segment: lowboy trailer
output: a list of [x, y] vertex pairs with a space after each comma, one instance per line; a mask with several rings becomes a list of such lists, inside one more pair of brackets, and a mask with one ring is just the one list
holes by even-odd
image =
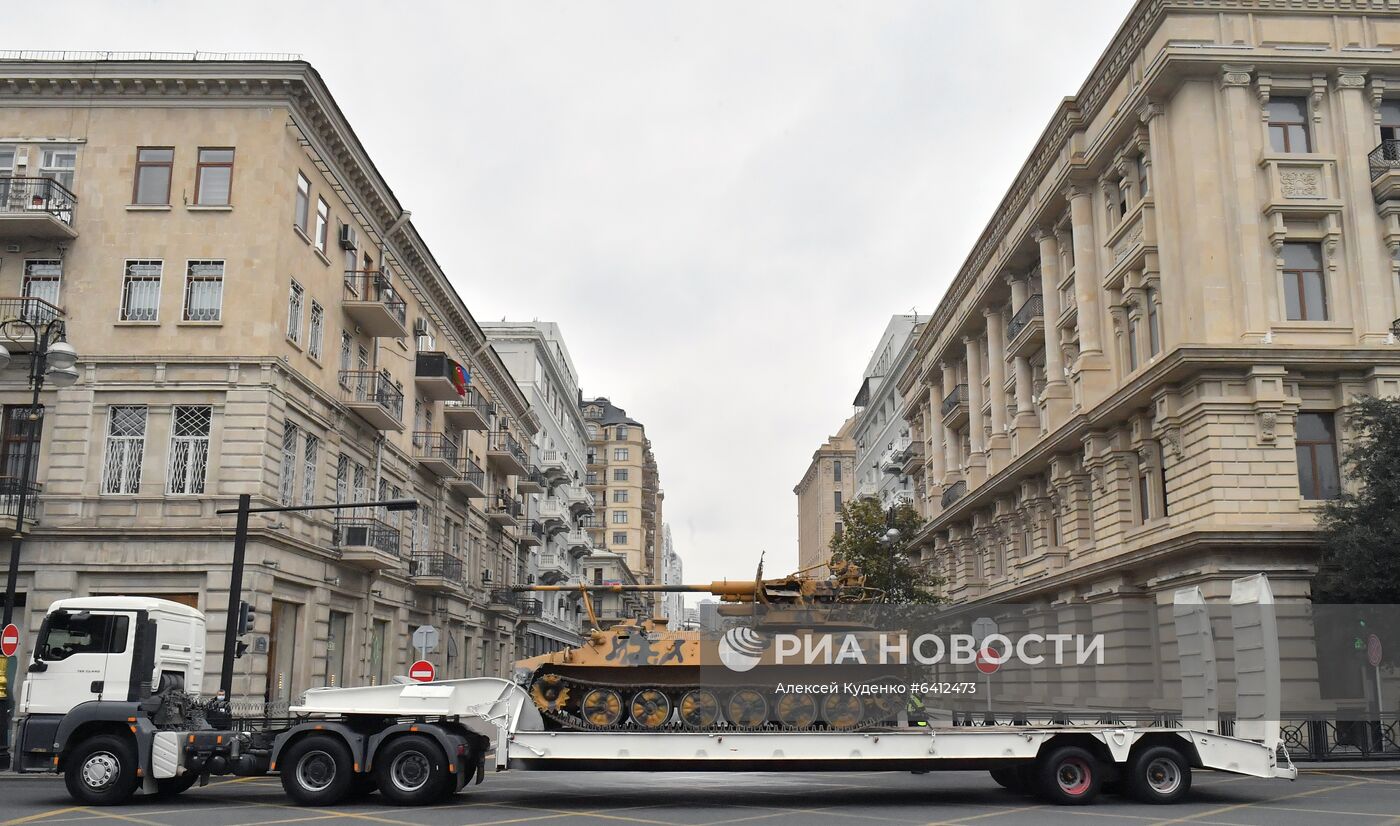
[[1146, 802], [1173, 803], [1189, 793], [1192, 769], [1202, 768], [1266, 778], [1296, 778], [1296, 770], [1278, 746], [1278, 652], [1267, 582], [1260, 576], [1235, 582], [1235, 649], [1251, 648], [1251, 656], [1237, 659], [1238, 737], [1216, 731], [1214, 641], [1199, 590], [1178, 591], [1175, 611], [1185, 711], [1183, 727], [1104, 724], [894, 727], [864, 731], [552, 731], [525, 690], [508, 680], [486, 678], [309, 690], [287, 719], [235, 727], [223, 698], [203, 702], [183, 688], [202, 683], [204, 622], [200, 613], [172, 602], [146, 597], [77, 598], [56, 602], [46, 617], [21, 699], [15, 765], [18, 772], [61, 772], [72, 798], [88, 806], [121, 803], [135, 794], [173, 795], [218, 775], [278, 774], [289, 798], [303, 805], [328, 806], [375, 791], [399, 805], [434, 804], [484, 778], [488, 763], [497, 771], [884, 771], [985, 770], [1007, 788], [1037, 792], [1054, 803], [1090, 803], [1108, 783]]

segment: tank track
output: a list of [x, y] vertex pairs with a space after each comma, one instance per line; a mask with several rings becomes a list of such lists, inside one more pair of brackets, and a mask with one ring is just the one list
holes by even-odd
[[[569, 700], [565, 705], [576, 707], [584, 695], [592, 689], [605, 688], [617, 691], [624, 705], [619, 721], [611, 726], [598, 726], [566, 709], [551, 710], [535, 705], [545, 720], [554, 723], [560, 730], [593, 732], [604, 731], [628, 731], [653, 734], [708, 732], [794, 732], [829, 731], [836, 728], [821, 719], [808, 726], [789, 725], [775, 719], [776, 695], [758, 685], [736, 684], [713, 690], [721, 696], [746, 688], [759, 692], [768, 704], [768, 720], [762, 725], [754, 727], [738, 726], [721, 719], [714, 725], [703, 727], [692, 726], [680, 720], [679, 710], [675, 707], [680, 696], [696, 686], [666, 686], [643, 682], [582, 681], [558, 674], [562, 686], [569, 691]], [[635, 694], [646, 689], [659, 689], [667, 695], [673, 706], [667, 722], [656, 728], [641, 725], [631, 718], [626, 708]], [[898, 708], [877, 718], [871, 716], [871, 712], [880, 713], [867, 704], [864, 718], [856, 725], [837, 730], [853, 732], [888, 731], [895, 725], [894, 716], [898, 714]]]

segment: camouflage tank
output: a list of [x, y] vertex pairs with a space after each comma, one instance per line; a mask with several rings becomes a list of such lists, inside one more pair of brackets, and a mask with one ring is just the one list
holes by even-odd
[[[552, 729], [654, 731], [861, 729], [895, 721], [903, 703], [890, 697], [858, 697], [848, 694], [775, 694], [775, 684], [785, 676], [792, 679], [792, 666], [761, 664], [721, 685], [713, 678], [726, 675], [713, 658], [707, 661], [706, 684], [701, 683], [702, 651], [716, 651], [714, 634], [708, 640], [701, 631], [672, 629], [665, 618], [620, 621], [606, 630], [599, 629], [588, 594], [639, 592], [704, 592], [720, 598], [719, 614], [738, 624], [736, 640], [761, 642], [763, 635], [787, 628], [829, 628], [839, 608], [878, 600], [880, 593], [867, 588], [857, 566], [834, 559], [824, 577], [803, 571], [784, 577], [763, 580], [760, 572], [753, 580], [684, 585], [517, 585], [513, 590], [523, 592], [579, 592], [594, 627], [581, 646], [517, 661], [516, 678], [524, 685]], [[886, 675], [868, 674], [862, 679], [881, 680]]]

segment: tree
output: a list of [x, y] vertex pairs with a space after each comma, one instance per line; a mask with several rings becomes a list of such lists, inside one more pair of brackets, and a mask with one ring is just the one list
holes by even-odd
[[[922, 566], [910, 554], [910, 542], [924, 521], [909, 503], [901, 503], [895, 507], [892, 526], [886, 512], [877, 500], [862, 498], [849, 503], [841, 509], [843, 532], [831, 540], [830, 546], [834, 556], [856, 564], [866, 577], [866, 586], [883, 592], [882, 602], [901, 604], [929, 604], [941, 602], [932, 590], [942, 584], [942, 580]], [[899, 532], [892, 540], [886, 535], [893, 526]]]
[[1351, 433], [1342, 462], [1343, 476], [1349, 483], [1337, 498], [1327, 502], [1319, 518], [1323, 545], [1322, 563], [1314, 587], [1314, 602], [1361, 603], [1393, 605], [1400, 602], [1400, 570], [1396, 554], [1400, 546], [1400, 400], [1360, 397], [1343, 411]]

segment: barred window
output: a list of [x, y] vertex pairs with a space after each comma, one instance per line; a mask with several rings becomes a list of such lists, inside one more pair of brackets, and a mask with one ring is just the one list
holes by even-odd
[[125, 266], [120, 321], [157, 321], [158, 311], [163, 262], [158, 260], [127, 260]]
[[215, 322], [220, 320], [223, 283], [225, 262], [221, 260], [190, 260], [187, 265], [183, 317], [185, 321]]
[[286, 337], [291, 341], [298, 344], [301, 342], [301, 328], [304, 297], [304, 289], [294, 278], [290, 283]]
[[340, 454], [337, 459], [335, 483], [335, 503], [340, 504], [345, 504], [349, 502], [350, 460], [346, 454]]
[[319, 446], [319, 438], [309, 433], [305, 437], [303, 456], [303, 478], [302, 505], [314, 505], [317, 479], [317, 469]]
[[340, 362], [340, 379], [342, 386], [346, 386], [347, 374], [352, 368], [352, 337], [348, 332], [342, 331], [341, 339]]
[[288, 421], [284, 427], [284, 431], [282, 439], [282, 452], [279, 501], [284, 505], [293, 505], [296, 487], [295, 483], [297, 458], [298, 427]]
[[[45, 259], [43, 260], [25, 260], [24, 267], [22, 293], [23, 297], [39, 299], [51, 305], [57, 305], [59, 300], [62, 265], [62, 259]], [[25, 302], [23, 312], [26, 317], [31, 317], [42, 323], [53, 319], [56, 315], [52, 309], [43, 307], [36, 302]]]
[[209, 406], [177, 406], [173, 408], [167, 491], [171, 494], [204, 494], [209, 451], [212, 410]]
[[322, 354], [324, 331], [324, 308], [317, 302], [313, 300], [310, 307], [308, 334], [308, 352], [311, 357], [319, 359]]
[[147, 419], [147, 408], [143, 406], [114, 406], [110, 408], [104, 462], [102, 492], [106, 494], [134, 494], [139, 492]]

